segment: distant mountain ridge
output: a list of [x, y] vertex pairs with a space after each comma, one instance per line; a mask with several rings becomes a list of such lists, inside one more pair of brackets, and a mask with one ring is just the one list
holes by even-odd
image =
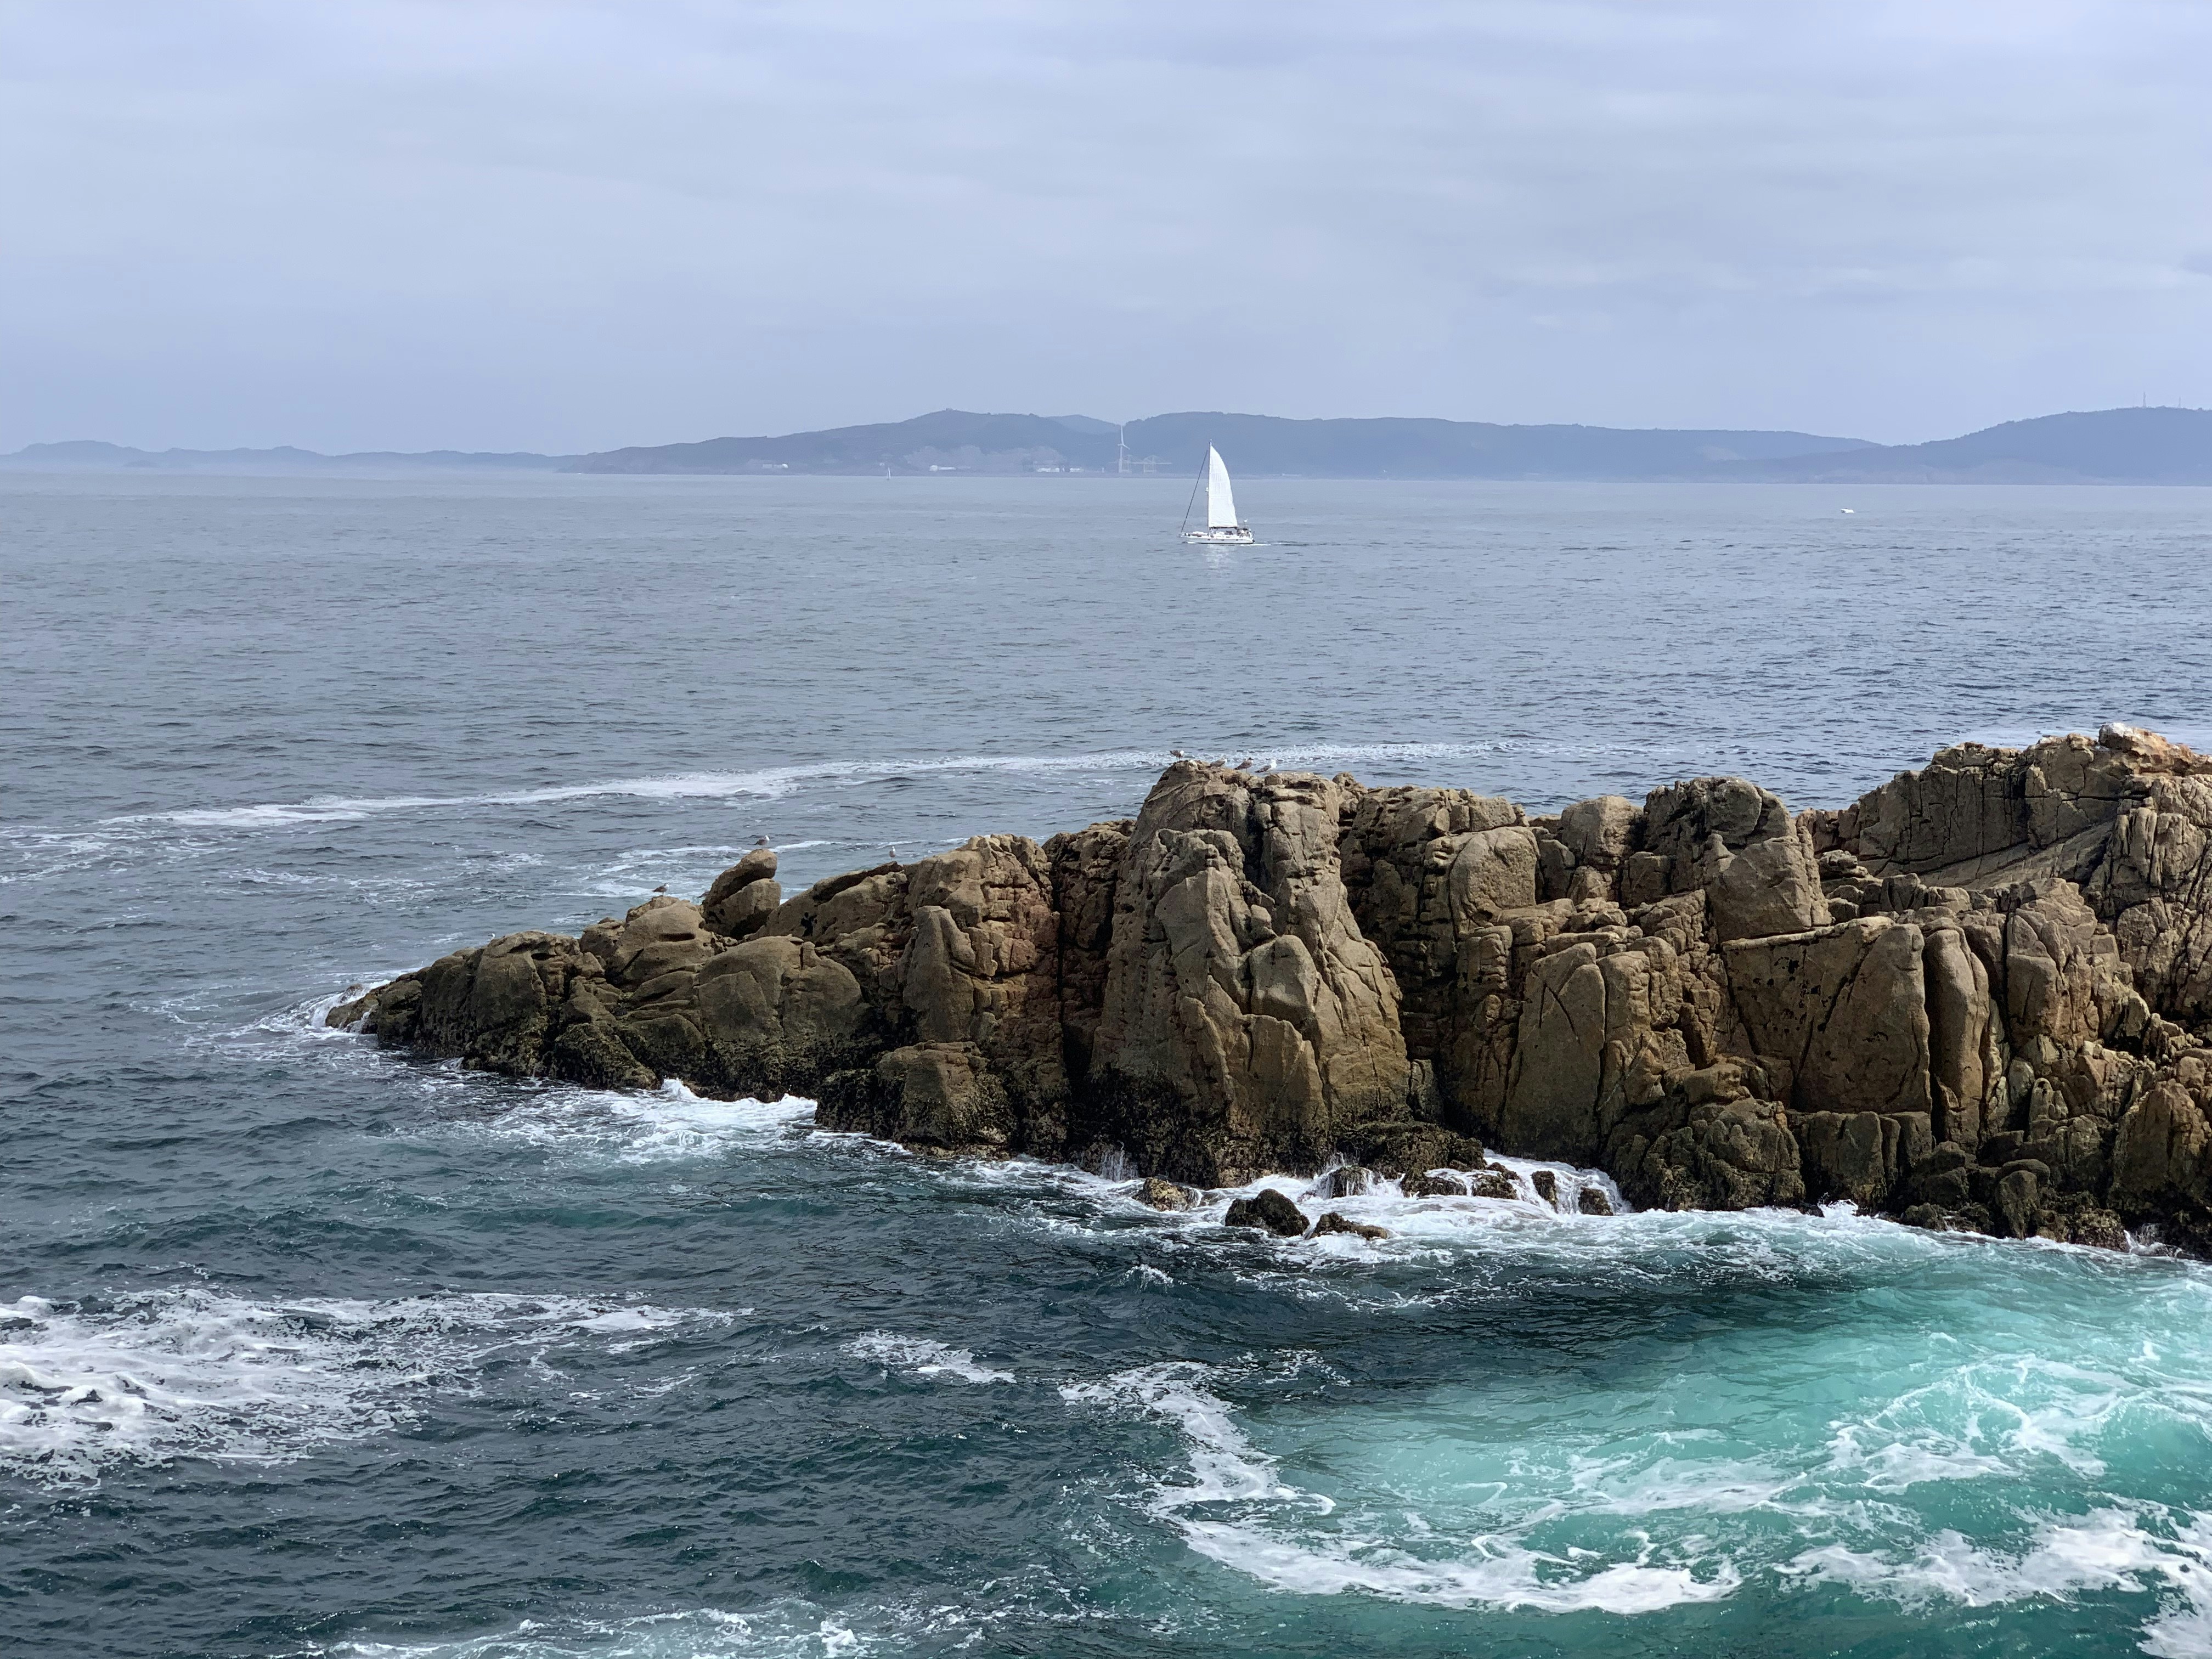
[[1870, 447], [1838, 454], [1747, 462], [1721, 470], [1741, 477], [1820, 482], [2212, 483], [2212, 410], [2166, 407], [2126, 408], [2069, 412], [2008, 422], [1952, 439], [1908, 446]]
[[78, 471], [155, 470], [179, 471], [238, 469], [325, 471], [332, 469], [367, 471], [400, 469], [557, 471], [580, 458], [525, 453], [484, 453], [439, 450], [422, 452], [358, 452], [331, 455], [290, 447], [216, 450], [170, 449], [155, 453], [95, 440], [33, 444], [0, 459], [0, 465], [14, 470]]
[[1089, 416], [938, 411], [908, 420], [775, 436], [726, 438], [567, 456], [525, 453], [365, 451], [331, 457], [298, 448], [146, 451], [91, 441], [33, 445], [0, 459], [8, 471], [214, 471], [288, 473], [520, 471], [611, 474], [1104, 474], [1120, 470], [1125, 444], [1130, 471], [1192, 475], [1212, 443], [1241, 476], [1629, 481], [2212, 483], [2212, 410], [2124, 408], [2063, 413], [2001, 424], [1960, 437], [1903, 447], [1788, 431], [1516, 425], [1398, 417], [1306, 420], [1223, 412], [1167, 414], [1116, 425]]
[[1212, 443], [1243, 475], [1516, 478], [1703, 476], [1716, 463], [1834, 453], [1869, 447], [1864, 441], [1788, 432], [1607, 428], [1579, 426], [1517, 426], [1415, 418], [1300, 420], [1223, 412], [1168, 414], [1115, 426], [1087, 417], [992, 414], [944, 410], [909, 420], [780, 436], [728, 437], [693, 443], [621, 449], [580, 457], [567, 470], [582, 472], [1016, 472], [1119, 471], [1123, 442], [1133, 469], [1193, 473]]

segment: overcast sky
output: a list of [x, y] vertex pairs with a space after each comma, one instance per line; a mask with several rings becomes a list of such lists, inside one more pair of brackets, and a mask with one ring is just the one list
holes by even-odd
[[817, 0], [791, 4], [345, 0], [0, 3], [2, 447], [82, 436], [145, 446], [581, 449], [900, 418], [941, 406], [1125, 417], [1182, 409], [1660, 426], [1786, 427], [1908, 442], [2063, 408], [2212, 401], [2212, 6], [2192, 0], [1225, 0], [1145, 4]]

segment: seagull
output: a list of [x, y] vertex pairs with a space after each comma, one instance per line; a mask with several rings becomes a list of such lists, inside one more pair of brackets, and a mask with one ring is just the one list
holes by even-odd
[[664, 884], [653, 890], [655, 894], [666, 894], [669, 890], [668, 885]]
[[1237, 768], [1241, 770], [1249, 769], [1254, 765], [1253, 757], [1247, 757], [1237, 762]]
[[1172, 757], [1180, 759], [1186, 758], [1185, 752], [1177, 747], [1176, 749], [1171, 749], [1170, 752]]
[[767, 848], [770, 844], [768, 836], [757, 836], [754, 844], [756, 848]]

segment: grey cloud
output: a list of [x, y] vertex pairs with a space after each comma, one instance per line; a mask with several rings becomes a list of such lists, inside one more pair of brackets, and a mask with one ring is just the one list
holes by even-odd
[[2194, 278], [2208, 244], [2212, 118], [2198, 84], [2212, 15], [2192, 5], [1636, 0], [1632, 3], [1063, 5], [222, 3], [187, 8], [19, 4], [0, 10], [6, 349], [15, 380], [0, 444], [87, 434], [137, 443], [579, 448], [895, 417], [939, 404], [1134, 415], [1178, 407], [1678, 425], [1782, 425], [1911, 441], [2045, 410], [2135, 400], [2212, 402], [2212, 301]]

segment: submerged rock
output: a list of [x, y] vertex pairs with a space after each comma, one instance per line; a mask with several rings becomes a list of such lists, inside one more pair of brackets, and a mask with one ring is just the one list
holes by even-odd
[[[334, 1009], [328, 1018], [409, 1052], [507, 1074], [643, 1088], [672, 1077], [711, 1097], [810, 1095], [822, 1122], [938, 1152], [1066, 1158], [1206, 1187], [1344, 1164], [1329, 1184], [1398, 1178], [1409, 1194], [1503, 1194], [1482, 1148], [1601, 1168], [1635, 1205], [1728, 1209], [1850, 1199], [1873, 1211], [2089, 1243], [2146, 1224], [2191, 1247], [2212, 1239], [2212, 760], [2151, 734], [2118, 726], [2011, 750], [1961, 744], [1842, 809], [1798, 812], [1742, 779], [1700, 778], [1535, 818], [1497, 797], [1181, 762], [1160, 776], [1138, 815], [1039, 842], [988, 835], [910, 865], [881, 864], [784, 896], [767, 848], [746, 855], [693, 904], [665, 895], [569, 936], [526, 931], [451, 955]], [[1429, 1171], [1471, 1171], [1463, 1188]]]

